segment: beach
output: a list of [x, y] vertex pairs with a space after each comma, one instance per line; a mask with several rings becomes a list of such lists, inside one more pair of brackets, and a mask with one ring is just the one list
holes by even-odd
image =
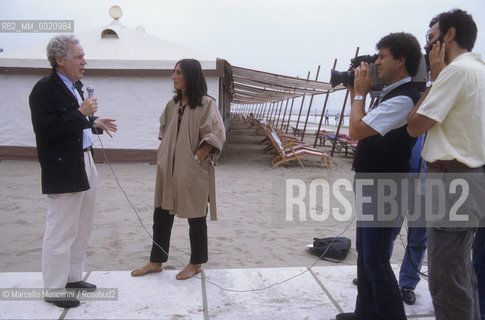
[[[240, 120], [232, 120], [223, 153], [216, 168], [217, 203], [218, 221], [208, 221], [209, 249], [209, 260], [204, 269], [258, 268], [275, 267], [303, 267], [331, 265], [355, 265], [357, 256], [355, 249], [355, 222], [348, 221], [342, 222], [330, 218], [320, 221], [308, 218], [304, 221], [289, 221], [280, 207], [286, 191], [284, 182], [289, 178], [298, 179], [307, 184], [316, 179], [323, 179], [331, 184], [337, 179], [353, 180], [351, 168], [352, 158], [339, 152], [334, 155], [332, 169], [318, 158], [306, 158], [302, 160], [306, 168], [302, 168], [295, 162], [272, 168], [270, 155], [265, 152], [265, 145], [260, 143], [264, 136], [256, 135], [251, 125]], [[146, 264], [152, 243], [145, 229], [151, 233], [152, 223], [154, 183], [156, 169], [154, 165], [139, 163], [116, 163], [111, 165], [120, 184], [138, 213], [140, 220], [120, 189], [108, 163], [97, 163], [99, 178], [94, 226], [86, 256], [85, 270], [128, 271]], [[40, 181], [40, 167], [37, 161], [0, 161], [1, 209], [2, 222], [0, 235], [1, 251], [0, 268], [1, 272], [41, 272], [41, 252], [46, 213], [47, 197], [41, 194]], [[352, 247], [346, 259], [338, 263], [320, 260], [310, 254], [306, 245], [312, 242], [313, 237], [330, 237], [339, 235], [352, 239]], [[170, 259], [164, 265], [164, 269], [180, 269], [189, 261], [190, 253], [187, 220], [176, 218], [172, 232]], [[404, 226], [395, 244], [391, 262], [399, 265], [405, 252], [406, 231]], [[306, 135], [305, 141], [313, 143], [314, 136]], [[319, 147], [330, 154], [331, 147]], [[350, 201], [354, 200], [349, 192], [345, 197]], [[97, 153], [96, 157], [98, 161], [104, 156]]]

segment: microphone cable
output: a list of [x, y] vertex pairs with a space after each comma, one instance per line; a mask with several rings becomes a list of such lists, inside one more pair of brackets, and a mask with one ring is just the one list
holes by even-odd
[[428, 274], [425, 273], [420, 270], [421, 269], [415, 261], [414, 261], [410, 251], [409, 245], [410, 241], [409, 242], [410, 236], [410, 231], [412, 231], [412, 229], [410, 230], [408, 225], [406, 223], [407, 241], [407, 245], [405, 244], [401, 234], [399, 233], [400, 242], [405, 249], [405, 251], [408, 256], [411, 265], [414, 270], [420, 275], [425, 278], [428, 278]]
[[[308, 267], [303, 271], [298, 273], [295, 275], [281, 281], [270, 284], [266, 286], [261, 287], [252, 289], [236, 289], [226, 288], [214, 282], [207, 279], [207, 276], [201, 277], [195, 274], [194, 277], [204, 281], [218, 288], [223, 291], [231, 292], [244, 293], [261, 291], [266, 290], [278, 285], [281, 285], [294, 279], [310, 271], [322, 258], [327, 252], [337, 237], [339, 237], [345, 233], [350, 227], [355, 219], [355, 215], [348, 225], [344, 229], [341, 233], [332, 239], [327, 248], [315, 261], [315, 262]], [[121, 185], [117, 176], [106, 154], [104, 146], [100, 137], [97, 135], [99, 141], [102, 149], [105, 160], [109, 167], [112, 173], [119, 188], [123, 194], [125, 198], [133, 210], [141, 226], [148, 236], [158, 248], [162, 250], [166, 255], [184, 267], [185, 263], [173, 256], [168, 254], [154, 239], [152, 235], [143, 223], [143, 222], [136, 208], [130, 200], [127, 194]]]

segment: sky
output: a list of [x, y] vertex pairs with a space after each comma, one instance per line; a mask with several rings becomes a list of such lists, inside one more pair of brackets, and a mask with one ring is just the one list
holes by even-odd
[[[36, 0], [0, 0], [0, 20], [74, 20], [75, 33], [85, 32], [108, 24], [112, 21], [108, 9], [113, 5], [119, 5], [124, 13], [119, 22], [129, 27], [143, 26], [147, 33], [168, 41], [183, 45], [210, 56], [226, 59], [232, 65], [275, 73], [306, 78], [309, 71], [311, 79], [315, 79], [317, 68], [321, 66], [318, 80], [329, 81], [330, 70], [337, 58], [337, 70], [346, 70], [358, 46], [360, 54], [375, 54], [375, 45], [380, 38], [392, 32], [408, 32], [416, 36], [420, 43], [424, 46], [429, 20], [438, 13], [459, 7], [472, 14], [479, 30], [474, 50], [485, 56], [485, 0], [393, 0], [214, 0], [86, 0], [82, 1]], [[6, 50], [40, 41], [46, 43], [55, 34], [23, 33], [0, 33], [0, 48]]]

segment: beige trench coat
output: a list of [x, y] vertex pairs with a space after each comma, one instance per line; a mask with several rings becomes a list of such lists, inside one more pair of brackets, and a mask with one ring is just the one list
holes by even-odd
[[[211, 200], [211, 219], [215, 221], [215, 180], [213, 167], [211, 160], [215, 161], [221, 151], [226, 137], [224, 125], [216, 103], [211, 97], [203, 96], [202, 105], [195, 108], [186, 107], [181, 122], [179, 133], [177, 138], [177, 127], [179, 103], [175, 103], [173, 99], [168, 102], [160, 118], [160, 127], [159, 138], [161, 142], [157, 154], [157, 168], [154, 206], [165, 209], [181, 218], [198, 218], [206, 215], [208, 201]], [[194, 154], [204, 141], [208, 143], [214, 147], [210, 155], [199, 164], [194, 159]]]

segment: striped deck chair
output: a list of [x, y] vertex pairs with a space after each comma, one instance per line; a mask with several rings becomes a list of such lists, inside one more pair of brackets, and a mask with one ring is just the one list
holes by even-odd
[[308, 146], [304, 145], [285, 146], [282, 142], [277, 134], [274, 130], [268, 130], [268, 137], [273, 144], [275, 151], [277, 151], [277, 155], [273, 156], [272, 163], [273, 169], [281, 164], [296, 160], [300, 165], [300, 166], [304, 168], [304, 166], [300, 159], [310, 156], [318, 157], [327, 162], [327, 165], [330, 169], [332, 166], [331, 157], [327, 154], [317, 149], [312, 148]]

